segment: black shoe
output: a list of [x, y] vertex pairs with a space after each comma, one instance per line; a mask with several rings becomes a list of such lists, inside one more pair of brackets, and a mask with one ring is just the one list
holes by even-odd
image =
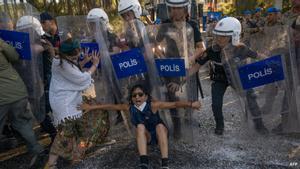
[[216, 128], [215, 130], [215, 134], [218, 135], [223, 135], [224, 129], [220, 129]]
[[268, 134], [269, 132], [267, 128], [265, 126], [261, 118], [257, 119], [255, 119], [253, 120], [255, 129], [259, 134], [264, 135]]
[[264, 135], [269, 134], [269, 132], [267, 128], [262, 124], [260, 125], [255, 125], [255, 129], [259, 134]]
[[150, 168], [149, 164], [144, 163], [140, 163], [142, 164], [139, 164], [138, 168], [139, 166], [139, 169], [150, 169]]

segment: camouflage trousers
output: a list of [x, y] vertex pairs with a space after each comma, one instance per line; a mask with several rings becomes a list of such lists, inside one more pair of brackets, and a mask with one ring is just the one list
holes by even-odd
[[[74, 162], [79, 161], [85, 157], [87, 150], [93, 147], [98, 144], [100, 144], [104, 142], [107, 135], [110, 127], [109, 118], [108, 112], [104, 111], [95, 110], [83, 115], [81, 118], [73, 119], [66, 119], [63, 123], [58, 126], [58, 133], [53, 143], [51, 148], [50, 153], [51, 154], [57, 155], [66, 159]], [[84, 101], [90, 104], [94, 104], [88, 101]]]

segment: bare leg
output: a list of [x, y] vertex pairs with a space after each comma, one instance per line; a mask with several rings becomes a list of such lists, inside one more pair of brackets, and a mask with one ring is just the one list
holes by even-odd
[[156, 131], [159, 145], [162, 157], [163, 158], [168, 158], [168, 141], [167, 134], [168, 132], [166, 127], [162, 124], [158, 124], [156, 127]]
[[147, 141], [150, 140], [150, 136], [149, 132], [148, 132], [143, 124], [139, 124], [136, 129], [136, 136], [138, 149], [140, 156], [145, 155], [147, 155]]
[[60, 157], [58, 155], [50, 154], [49, 157], [48, 161], [44, 169], [55, 169], [58, 157]]

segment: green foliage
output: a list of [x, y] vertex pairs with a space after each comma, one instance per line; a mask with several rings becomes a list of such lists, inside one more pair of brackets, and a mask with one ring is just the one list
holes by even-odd
[[123, 21], [119, 15], [117, 14], [119, 13], [110, 13], [109, 16], [110, 20], [110, 24], [111, 24], [113, 28], [113, 32], [114, 32], [119, 35], [122, 31], [123, 25], [124, 25]]
[[228, 2], [230, 3], [221, 2], [223, 3], [219, 3], [219, 10], [223, 12], [224, 15], [233, 15], [235, 13], [236, 9], [234, 5], [235, 4]]

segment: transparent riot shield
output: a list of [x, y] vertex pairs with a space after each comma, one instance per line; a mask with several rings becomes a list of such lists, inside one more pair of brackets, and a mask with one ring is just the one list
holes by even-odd
[[[155, 65], [153, 54], [151, 46], [144, 23], [139, 20], [130, 20], [132, 21], [125, 22], [124, 29], [121, 36], [121, 42], [125, 42], [118, 46], [121, 48], [121, 53], [116, 54], [111, 57], [113, 65], [114, 66], [116, 75], [120, 82], [125, 84], [120, 84], [122, 89], [122, 102], [128, 102], [126, 93], [127, 93], [129, 88], [138, 83], [142, 84], [147, 87], [153, 98], [160, 99], [160, 95], [159, 89], [153, 87], [160, 84], [158, 79], [149, 78], [156, 74], [156, 70]], [[120, 59], [117, 58], [124, 58], [124, 62], [117, 67], [117, 62], [113, 62]], [[131, 55], [133, 56], [132, 60], [125, 59], [126, 55]], [[134, 71], [127, 69], [132, 67]], [[134, 54], [136, 58], [134, 61]], [[134, 63], [137, 62], [137, 64]]]
[[273, 27], [265, 27], [263, 32], [258, 33], [250, 37], [250, 47], [243, 45], [235, 46], [229, 45], [224, 48], [222, 52], [223, 53], [222, 60], [226, 72], [231, 85], [236, 91], [239, 97], [245, 112], [243, 116], [248, 123], [245, 124], [252, 124], [251, 128], [262, 134], [268, 133], [268, 131], [279, 132], [289, 132], [287, 127], [289, 115], [291, 111], [291, 75], [287, 67], [290, 67], [289, 58], [290, 55], [289, 44], [288, 28], [284, 26], [275, 26]]
[[287, 126], [287, 127], [289, 131], [299, 133], [300, 131], [300, 97], [299, 99], [300, 93], [300, 33], [299, 26], [295, 26], [294, 28], [289, 28], [290, 42], [290, 52], [291, 50], [290, 60], [291, 66], [287, 68], [291, 71], [293, 85], [292, 90], [292, 96], [291, 100], [292, 102], [292, 106], [291, 111], [289, 115], [289, 120]]
[[19, 2], [15, 2], [9, 1], [3, 2], [4, 1], [0, 2], [0, 11], [4, 11], [9, 17], [12, 21], [13, 25], [16, 25], [17, 20], [22, 16], [28, 15], [32, 16], [36, 18], [39, 18], [39, 14], [40, 14], [36, 8], [29, 3]]
[[[185, 22], [177, 22], [151, 26], [147, 27], [151, 43], [155, 56], [155, 61], [157, 73], [153, 78], [157, 78], [159, 77], [162, 82], [162, 88], [166, 90], [161, 90], [161, 95], [165, 96], [165, 101], [180, 101], [178, 100], [194, 101], [198, 100], [198, 96], [196, 75], [188, 76], [187, 71], [191, 65], [190, 57], [193, 56], [195, 47], [194, 42], [193, 28]], [[174, 138], [189, 142], [193, 141], [193, 127], [192, 118], [193, 110], [189, 109], [172, 109], [165, 112], [163, 116], [171, 133]]]
[[[43, 33], [42, 28], [37, 18], [36, 18], [31, 15], [38, 15], [37, 11], [34, 7], [29, 4], [25, 3], [18, 3], [14, 4], [5, 4], [2, 8], [4, 7], [6, 14], [8, 18], [7, 21], [8, 25], [6, 28], [10, 30], [1, 30], [0, 34], [1, 38], [16, 48], [19, 53], [21, 58], [19, 63], [14, 66], [20, 75], [24, 82], [27, 88], [28, 94], [28, 98], [30, 105], [31, 110], [36, 119], [39, 123], [43, 121], [45, 117], [45, 101], [43, 79], [43, 67], [42, 56], [43, 48], [40, 42], [40, 37]], [[16, 31], [13, 31], [12, 29], [13, 21], [16, 25]], [[8, 17], [11, 15], [12, 17]]]
[[[151, 46], [144, 24], [139, 20], [134, 20], [125, 22], [122, 33], [120, 42], [117, 46], [120, 48], [120, 52], [110, 56], [110, 61], [114, 71], [114, 77], [112, 78], [115, 92], [117, 97], [116, 99], [118, 103], [130, 103], [129, 93], [131, 88], [138, 84], [143, 85], [155, 101], [156, 100], [161, 100], [159, 80], [155, 75], [157, 74], [156, 71], [154, 59]], [[129, 120], [131, 118], [129, 114], [125, 114], [125, 118]], [[134, 129], [130, 124], [129, 122], [130, 129]]]
[[[86, 16], [60, 16], [56, 18], [56, 19], [59, 30], [59, 34], [62, 41], [72, 38], [74, 40], [79, 40], [81, 48], [81, 55], [77, 63], [82, 67], [82, 71], [87, 71], [92, 66], [92, 62], [88, 59], [91, 56], [92, 52], [98, 52], [101, 56], [99, 65], [96, 71], [92, 77], [94, 81], [92, 86], [82, 93], [84, 103], [92, 104], [105, 103], [111, 103], [113, 100], [113, 96], [110, 92], [110, 86], [108, 82], [105, 78], [105, 74], [103, 70], [103, 57], [106, 52], [102, 50], [103, 44], [98, 39], [99, 34], [101, 34], [100, 23], [96, 22], [88, 21]], [[87, 136], [91, 137], [89, 141], [93, 144], [99, 144], [104, 142], [108, 134], [110, 127], [109, 113], [106, 111], [95, 110], [95, 111], [88, 113], [83, 116]]]

